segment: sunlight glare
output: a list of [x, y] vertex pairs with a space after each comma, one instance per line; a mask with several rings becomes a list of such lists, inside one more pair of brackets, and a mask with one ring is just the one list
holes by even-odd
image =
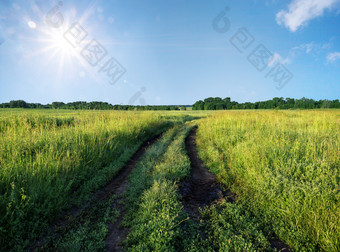
[[35, 22], [31, 21], [30, 21], [27, 23], [28, 25], [31, 29], [35, 29], [37, 26]]
[[67, 56], [72, 56], [75, 52], [75, 51], [71, 44], [64, 38], [63, 33], [62, 33], [58, 31], [53, 31], [55, 32], [51, 32], [50, 37], [50, 44], [52, 48], [63, 54]]

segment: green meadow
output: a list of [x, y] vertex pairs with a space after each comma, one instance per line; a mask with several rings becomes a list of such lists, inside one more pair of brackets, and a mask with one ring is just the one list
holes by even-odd
[[[199, 111], [94, 111], [0, 109], [0, 244], [1, 250], [76, 251], [106, 251], [105, 242], [110, 231], [109, 225], [121, 220], [120, 226], [128, 231], [124, 240], [118, 242], [123, 251], [274, 251], [271, 240], [278, 239], [295, 251], [340, 251], [340, 110], [333, 110]], [[196, 143], [199, 157], [211, 173], [215, 174], [218, 184], [235, 195], [235, 201], [220, 200], [199, 209], [200, 214], [194, 218], [187, 212], [180, 193], [184, 180], [191, 178], [191, 164], [187, 153], [185, 140], [193, 128], [197, 128]], [[139, 158], [127, 180], [128, 186], [121, 195], [111, 192], [107, 199], [94, 199], [94, 195], [117, 177], [142, 144], [156, 136], [160, 136]], [[72, 209], [79, 209], [81, 213], [57, 230], [51, 231], [56, 222], [64, 213], [72, 215]], [[120, 205], [114, 203], [119, 195]]]

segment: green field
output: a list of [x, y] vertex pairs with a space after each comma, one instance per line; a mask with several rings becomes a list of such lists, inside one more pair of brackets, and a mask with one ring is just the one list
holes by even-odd
[[298, 250], [304, 247], [310, 249], [317, 248], [329, 251], [338, 251], [340, 247], [340, 122], [340, 111], [274, 111], [272, 112], [238, 112], [218, 113], [199, 123], [198, 143], [201, 157], [209, 168], [215, 173], [223, 184], [237, 194], [256, 216], [272, 227], [276, 234], [294, 248]]
[[[120, 250], [134, 251], [274, 251], [272, 240], [277, 239], [295, 251], [340, 251], [340, 245], [340, 147], [340, 110], [286, 111], [230, 111], [226, 112], [192, 111], [148, 111], [144, 112], [124, 111], [25, 110], [0, 109], [0, 246], [0, 250], [87, 251], [102, 251], [106, 249], [112, 226], [126, 231], [125, 239], [117, 241]], [[180, 193], [184, 181], [190, 179], [191, 171], [185, 140], [194, 127], [198, 127], [196, 142], [199, 155], [205, 166], [215, 175], [220, 186], [235, 195], [235, 201], [219, 200], [199, 209], [199, 214], [193, 217], [188, 211]], [[104, 197], [96, 197], [98, 192], [117, 177], [142, 144], [157, 136], [157, 140], [139, 157], [127, 179], [127, 186], [120, 195], [113, 189]], [[57, 223], [60, 218], [68, 219], [62, 225]]]

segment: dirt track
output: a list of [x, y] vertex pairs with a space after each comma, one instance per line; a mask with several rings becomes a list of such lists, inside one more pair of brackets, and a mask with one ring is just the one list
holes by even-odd
[[[121, 202], [123, 193], [126, 189], [128, 185], [128, 177], [136, 165], [141, 156], [145, 153], [146, 149], [156, 142], [161, 136], [160, 134], [143, 143], [141, 147], [137, 151], [118, 173], [112, 181], [103, 188], [100, 189], [93, 194], [91, 201], [79, 207], [73, 207], [61, 214], [62, 215], [51, 224], [51, 230], [52, 234], [56, 234], [56, 230], [60, 229], [60, 227], [67, 226], [72, 221], [78, 219], [80, 215], [92, 207], [92, 202], [101, 201], [108, 199], [110, 195], [115, 194], [117, 198], [115, 200], [112, 207], [116, 209], [120, 212], [119, 219], [113, 224], [109, 224], [109, 232], [105, 242], [107, 251], [121, 251], [120, 245], [120, 241], [124, 240], [127, 234], [127, 230], [121, 227], [121, 223], [126, 211], [123, 207]], [[37, 241], [29, 250], [33, 251], [44, 246], [47, 236], [44, 236]]]
[[[180, 186], [179, 191], [182, 197], [182, 201], [184, 208], [192, 219], [196, 221], [200, 221], [200, 216], [199, 209], [212, 204], [217, 200], [226, 200], [230, 202], [235, 202], [235, 195], [226, 190], [222, 190], [218, 184], [214, 175], [210, 173], [199, 158], [198, 155], [195, 142], [196, 136], [196, 128], [194, 128], [185, 140], [186, 149], [191, 163], [191, 172], [190, 177], [183, 181]], [[109, 196], [113, 194], [117, 197], [111, 207], [117, 209], [120, 213], [118, 220], [114, 223], [110, 223], [108, 227], [109, 231], [105, 243], [106, 251], [122, 251], [121, 242], [124, 241], [128, 233], [128, 229], [121, 226], [122, 221], [125, 214], [126, 210], [122, 203], [123, 198], [123, 194], [128, 186], [128, 177], [135, 167], [141, 156], [145, 153], [146, 149], [157, 141], [161, 135], [159, 135], [144, 143], [132, 157], [124, 166], [113, 180], [103, 188], [94, 193], [92, 198], [98, 201], [106, 200]], [[87, 203], [81, 207], [70, 210], [68, 219], [59, 219], [53, 226], [67, 226], [70, 219], [76, 219], [81, 213], [87, 209], [91, 208], [91, 203]], [[272, 247], [280, 251], [289, 251], [289, 247], [277, 239], [270, 240]], [[44, 243], [44, 238], [36, 243], [35, 249], [41, 247]]]
[[180, 188], [180, 193], [182, 196], [182, 200], [185, 209], [191, 217], [198, 218], [199, 214], [199, 207], [204, 207], [210, 205], [215, 201], [221, 199], [227, 199], [232, 202], [234, 201], [234, 195], [228, 191], [223, 191], [216, 181], [216, 177], [208, 171], [208, 169], [204, 166], [202, 162], [198, 157], [195, 140], [196, 138], [196, 127], [190, 133], [186, 139], [185, 143], [188, 155], [190, 159], [191, 165], [191, 173], [190, 177], [183, 182]]
[[[236, 195], [227, 190], [223, 191], [216, 181], [216, 177], [204, 167], [203, 162], [199, 159], [196, 146], [196, 134], [197, 128], [194, 128], [185, 140], [186, 149], [191, 163], [191, 175], [182, 184], [179, 191], [182, 197], [182, 202], [186, 211], [193, 220], [199, 221], [200, 217], [199, 209], [212, 204], [217, 200], [226, 200], [229, 202], [235, 202]], [[277, 239], [269, 240], [272, 248], [278, 251], [290, 251], [290, 247]], [[201, 236], [204, 236], [203, 231]]]
[[102, 191], [98, 192], [97, 198], [102, 199], [107, 198], [112, 192], [118, 197], [112, 205], [121, 212], [118, 220], [116, 222], [109, 225], [109, 232], [105, 242], [107, 251], [121, 251], [121, 242], [124, 241], [128, 233], [127, 229], [121, 226], [121, 223], [126, 212], [126, 210], [122, 204], [122, 195], [125, 191], [128, 185], [128, 177], [136, 165], [141, 156], [145, 153], [146, 149], [156, 142], [160, 137], [160, 135], [144, 143], [128, 162], [121, 171], [110, 184], [107, 185]]

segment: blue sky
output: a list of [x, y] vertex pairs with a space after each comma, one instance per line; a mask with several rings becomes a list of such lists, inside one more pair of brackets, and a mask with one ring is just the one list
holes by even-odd
[[65, 1], [19, 1], [1, 0], [0, 5], [0, 102], [22, 99], [28, 102], [50, 103], [54, 101], [104, 101], [114, 104], [190, 104], [207, 97], [230, 97], [238, 102], [267, 100], [276, 97], [327, 99], [339, 99], [340, 89], [340, 0], [256, 0], [235, 1], [205, 0], [173, 0], [165, 1], [153, 0], [143, 1], [139, 0]]

